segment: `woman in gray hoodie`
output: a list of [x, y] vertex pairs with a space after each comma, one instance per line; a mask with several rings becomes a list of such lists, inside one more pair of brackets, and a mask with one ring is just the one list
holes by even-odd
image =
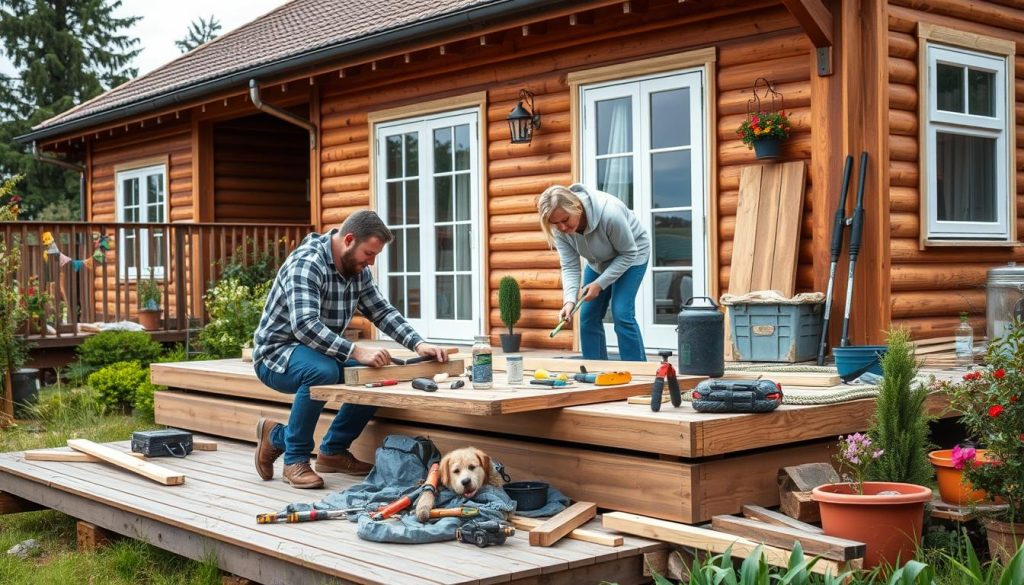
[[[585, 359], [609, 359], [602, 319], [610, 304], [621, 360], [646, 361], [642, 337], [635, 315], [635, 302], [650, 254], [650, 239], [634, 213], [620, 200], [612, 195], [577, 184], [569, 186], [550, 186], [538, 199], [538, 209], [542, 228], [549, 242], [558, 252], [561, 265], [564, 303], [559, 315], [562, 320], [570, 321], [576, 302], [585, 302], [580, 309], [580, 334], [582, 354]], [[582, 272], [582, 292], [580, 256], [587, 261]]]

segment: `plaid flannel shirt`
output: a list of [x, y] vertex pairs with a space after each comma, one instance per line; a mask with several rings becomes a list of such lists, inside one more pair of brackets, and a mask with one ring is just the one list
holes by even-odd
[[347, 360], [356, 346], [339, 334], [345, 329], [357, 309], [383, 332], [412, 351], [422, 339], [394, 306], [385, 299], [372, 279], [370, 268], [366, 267], [359, 275], [349, 278], [342, 276], [334, 266], [331, 241], [336, 229], [324, 234], [310, 234], [287, 258], [277, 273], [254, 338], [253, 365], [264, 363], [271, 371], [285, 373], [291, 353], [300, 343], [340, 361]]

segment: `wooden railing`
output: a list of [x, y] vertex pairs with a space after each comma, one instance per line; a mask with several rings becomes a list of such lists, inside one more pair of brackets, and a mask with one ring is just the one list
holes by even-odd
[[24, 335], [35, 337], [76, 336], [94, 323], [136, 320], [140, 309], [136, 294], [139, 280], [152, 278], [160, 289], [162, 314], [158, 331], [179, 331], [188, 328], [191, 318], [195, 327], [206, 322], [207, 315], [203, 299], [209, 286], [217, 282], [229, 261], [250, 264], [265, 254], [278, 266], [312, 229], [310, 225], [280, 224], [135, 223], [89, 222], [19, 222], [0, 223], [0, 236], [7, 245], [20, 247], [22, 264], [16, 279], [23, 299], [30, 301], [29, 289], [34, 288], [37, 314], [19, 327]]

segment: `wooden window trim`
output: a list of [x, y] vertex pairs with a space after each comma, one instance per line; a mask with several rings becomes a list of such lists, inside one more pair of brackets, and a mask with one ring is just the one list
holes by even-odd
[[[918, 81], [919, 171], [919, 250], [931, 247], [969, 246], [976, 247], [1020, 247], [1016, 226], [1017, 220], [1016, 137], [1015, 61], [1016, 45], [1013, 41], [958, 30], [926, 22], [919, 22], [917, 31], [918, 41]], [[929, 42], [971, 50], [1005, 58], [1006, 62], [1005, 85], [1008, 160], [1005, 161], [1008, 178], [1007, 240], [945, 239], [930, 239], [928, 235], [929, 194], [928, 189], [928, 170], [929, 84], [928, 50]]]

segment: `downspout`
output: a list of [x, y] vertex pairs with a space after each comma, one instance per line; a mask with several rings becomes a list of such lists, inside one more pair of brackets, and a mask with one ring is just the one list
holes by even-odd
[[86, 168], [82, 165], [47, 156], [37, 150], [37, 144], [34, 140], [32, 143], [32, 155], [35, 160], [56, 166], [79, 173], [79, 203], [80, 215], [79, 220], [84, 221], [86, 211], [85, 207], [86, 177]]
[[260, 95], [260, 90], [256, 79], [249, 79], [249, 92], [250, 98], [254, 106], [260, 111], [306, 129], [309, 133], [311, 151], [316, 148], [317, 141], [316, 136], [317, 132], [317, 128], [314, 124], [303, 118], [276, 106], [263, 102]]

